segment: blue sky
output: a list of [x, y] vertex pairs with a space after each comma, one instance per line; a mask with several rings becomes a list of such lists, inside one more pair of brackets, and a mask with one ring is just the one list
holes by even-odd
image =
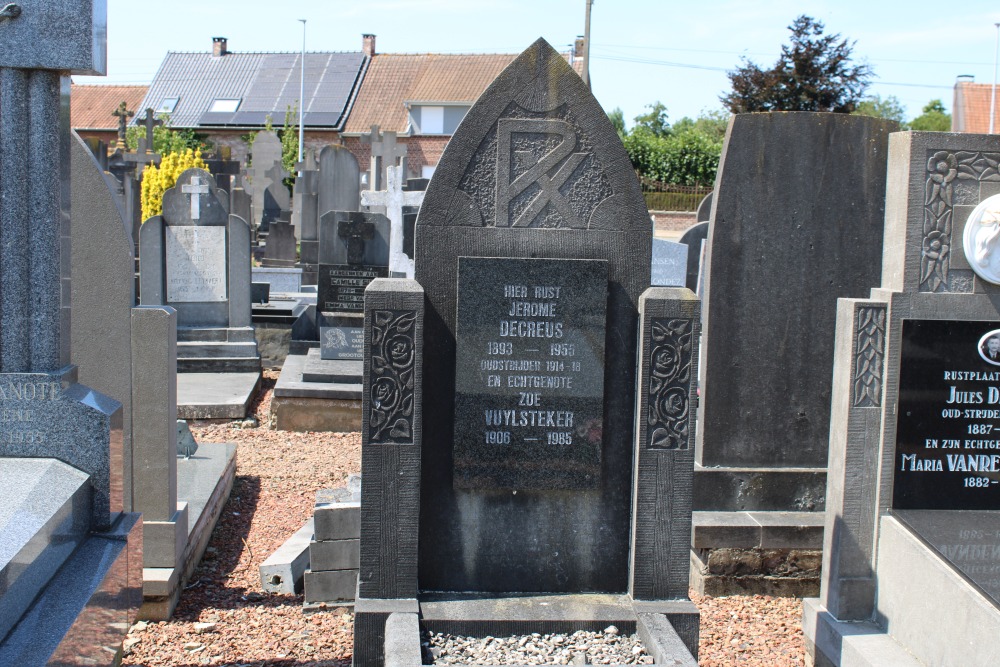
[[[824, 22], [828, 31], [856, 41], [854, 53], [873, 67], [876, 77], [868, 92], [900, 99], [911, 118], [932, 98], [940, 98], [950, 111], [955, 76], [971, 73], [977, 82], [992, 83], [1000, 4], [995, 0], [967, 0], [961, 3], [885, 0], [799, 0], [671, 2], [667, 0], [593, 0], [591, 72], [595, 96], [606, 109], [621, 108], [628, 122], [657, 99], [665, 104], [671, 121], [722, 107], [717, 98], [729, 89], [726, 71], [739, 66], [742, 56], [767, 67], [773, 64], [789, 35], [787, 27], [798, 14], [807, 14]], [[209, 0], [172, 0], [168, 3], [137, 3], [132, 0], [108, 0], [108, 77], [74, 77], [80, 83], [149, 83], [167, 51], [209, 51], [212, 36], [227, 36], [231, 51], [299, 51], [302, 47], [302, 18], [306, 19], [306, 50], [349, 51], [360, 49], [362, 33], [376, 33], [379, 52], [414, 53], [518, 53], [541, 35], [560, 51], [568, 49], [576, 36], [584, 32], [585, 0]]]

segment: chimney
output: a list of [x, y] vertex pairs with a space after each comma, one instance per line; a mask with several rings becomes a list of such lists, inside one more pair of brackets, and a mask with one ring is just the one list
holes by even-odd
[[585, 38], [584, 36], [577, 36], [575, 40], [574, 46], [574, 50], [573, 54], [574, 58], [582, 58], [584, 54]]
[[363, 46], [362, 50], [365, 56], [370, 57], [374, 56], [376, 53], [376, 35], [372, 34], [363, 34]]
[[227, 38], [223, 37], [213, 37], [213, 57], [220, 57], [225, 55], [228, 53], [227, 46]]

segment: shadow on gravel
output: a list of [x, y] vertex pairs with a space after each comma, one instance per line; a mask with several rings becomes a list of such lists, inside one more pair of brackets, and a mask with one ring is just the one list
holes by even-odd
[[241, 564], [240, 557], [248, 548], [247, 539], [260, 494], [261, 482], [259, 477], [236, 475], [232, 491], [215, 528], [205, 553], [186, 586], [174, 615], [177, 620], [195, 620], [201, 611], [207, 608], [216, 609], [234, 609], [249, 606], [276, 606], [288, 603], [297, 596], [265, 596], [241, 586], [232, 586], [231, 579], [239, 575], [241, 579], [257, 577], [257, 573], [242, 572], [244, 568], [256, 568], [255, 563], [263, 562], [259, 554], [253, 554]]
[[351, 657], [349, 656], [343, 659], [331, 660], [310, 660], [306, 658], [270, 659], [262, 660], [217, 662], [213, 661], [208, 663], [200, 662], [173, 663], [170, 667], [203, 667], [207, 664], [211, 667], [351, 667]]

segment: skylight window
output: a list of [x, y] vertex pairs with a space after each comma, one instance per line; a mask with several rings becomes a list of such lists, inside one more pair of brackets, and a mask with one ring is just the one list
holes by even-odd
[[224, 113], [231, 113], [236, 112], [241, 101], [240, 99], [215, 99], [210, 107], [209, 112]]
[[180, 99], [174, 96], [173, 98], [167, 98], [163, 99], [159, 107], [159, 108], [154, 112], [158, 114], [163, 113], [169, 114], [173, 112]]

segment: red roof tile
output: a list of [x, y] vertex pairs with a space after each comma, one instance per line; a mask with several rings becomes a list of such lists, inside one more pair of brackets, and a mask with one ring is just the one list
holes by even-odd
[[[952, 130], [956, 132], [989, 134], [991, 99], [993, 88], [993, 84], [982, 84], [961, 81], [955, 84], [954, 100], [952, 118]], [[995, 133], [1000, 132], [1000, 87], [998, 87], [997, 94], [994, 129]]]
[[408, 115], [405, 103], [410, 101], [467, 103], [471, 105], [504, 68], [516, 58], [516, 54], [469, 54], [455, 55], [433, 54], [376, 54], [372, 59], [344, 131], [348, 133], [367, 133], [373, 125], [379, 125], [383, 131], [407, 132]]
[[117, 130], [119, 119], [112, 114], [124, 100], [128, 109], [136, 111], [137, 116], [143, 114], [138, 108], [145, 96], [148, 86], [136, 85], [129, 86], [113, 85], [82, 85], [72, 84], [71, 89], [71, 127], [75, 129], [93, 130], [102, 129]]

